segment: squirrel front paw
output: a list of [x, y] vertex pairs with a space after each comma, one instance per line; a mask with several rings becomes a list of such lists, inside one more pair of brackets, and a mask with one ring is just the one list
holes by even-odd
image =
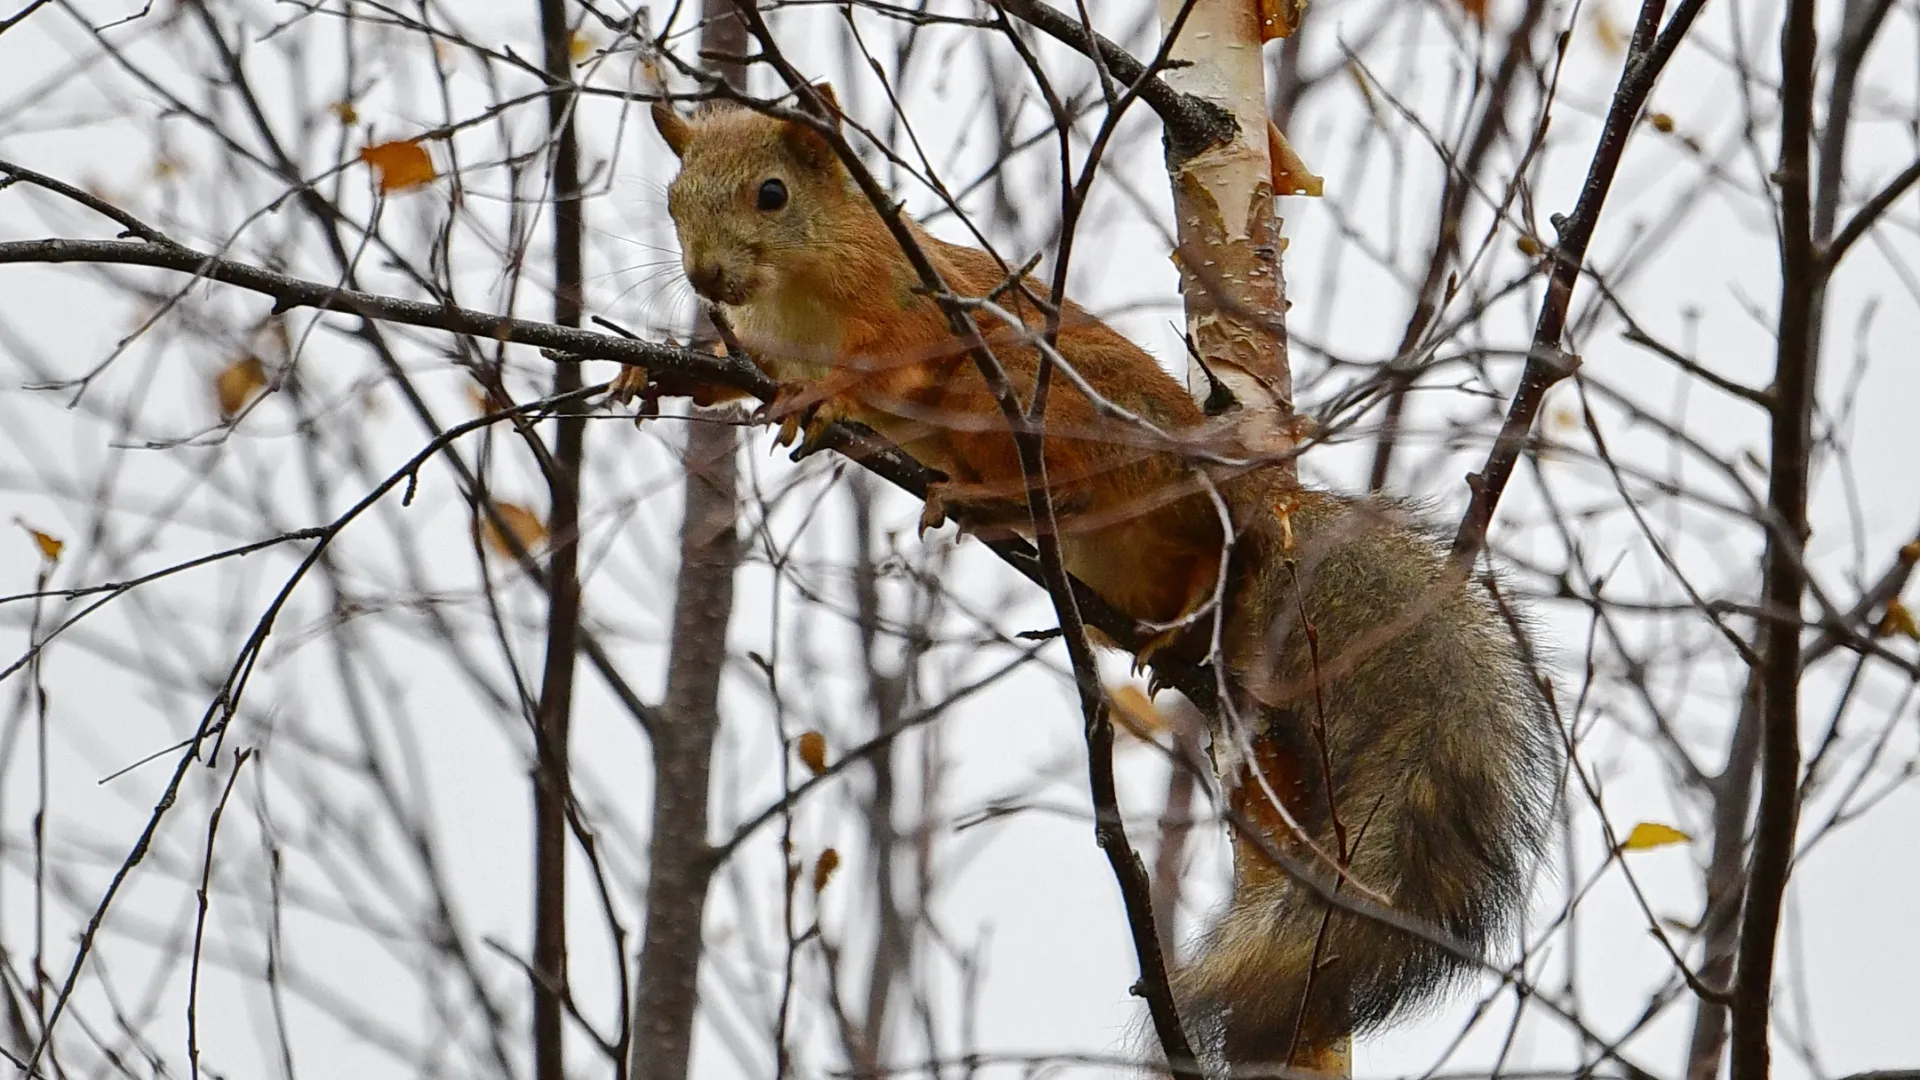
[[608, 391], [608, 399], [612, 404], [624, 405], [643, 395], [652, 383], [651, 377], [647, 368], [635, 365], [623, 365], [620, 371], [611, 382]]
[[929, 485], [919, 525], [920, 536], [954, 519], [962, 533], [984, 539], [1010, 538], [1031, 525], [1031, 511], [1026, 495], [1010, 496], [992, 493], [975, 486], [967, 487], [948, 481], [936, 481]]
[[833, 398], [825, 396], [817, 384], [802, 382], [785, 382], [779, 386], [773, 398], [756, 411], [754, 418], [760, 422], [777, 422], [779, 427], [775, 440], [778, 446], [789, 446], [800, 440], [791, 456], [796, 462], [820, 450], [826, 433], [832, 425], [845, 417], [845, 411]]

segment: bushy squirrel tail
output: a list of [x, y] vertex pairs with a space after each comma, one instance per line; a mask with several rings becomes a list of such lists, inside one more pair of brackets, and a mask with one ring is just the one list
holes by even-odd
[[[1259, 506], [1239, 542], [1226, 646], [1241, 716], [1252, 723], [1267, 783], [1247, 780], [1232, 731], [1215, 723], [1215, 759], [1225, 777], [1243, 777], [1229, 799], [1293, 865], [1310, 871], [1323, 889], [1359, 899], [1369, 894], [1423, 934], [1327, 903], [1317, 890], [1243, 843], [1236, 894], [1206, 936], [1198, 957], [1174, 975], [1175, 994], [1198, 1053], [1237, 1068], [1288, 1066], [1434, 1002], [1515, 937], [1525, 915], [1560, 785], [1563, 743], [1513, 627], [1483, 583], [1451, 575], [1442, 543], [1409, 523], [1403, 507], [1296, 490], [1240, 492]], [[1261, 807], [1276, 790], [1311, 845]], [[1284, 497], [1279, 514], [1265, 504]]]

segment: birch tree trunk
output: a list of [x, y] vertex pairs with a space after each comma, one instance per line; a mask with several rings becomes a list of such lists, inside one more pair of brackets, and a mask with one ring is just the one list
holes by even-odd
[[1262, 11], [1252, 0], [1159, 0], [1164, 28], [1177, 34], [1164, 82], [1227, 110], [1238, 124], [1235, 136], [1189, 156], [1168, 155], [1178, 247], [1174, 257], [1180, 269], [1190, 342], [1189, 387], [1197, 399], [1218, 409], [1222, 389], [1238, 403], [1242, 432], [1250, 447], [1279, 450], [1288, 445], [1283, 431], [1294, 409], [1284, 320], [1285, 299], [1267, 119]]
[[[1211, 412], [1232, 411], [1236, 436], [1249, 452], [1284, 453], [1294, 446], [1293, 401], [1285, 324], [1286, 302], [1275, 194], [1318, 193], [1318, 186], [1268, 119], [1263, 43], [1297, 29], [1300, 8], [1288, 0], [1159, 0], [1163, 25], [1175, 38], [1165, 82], [1229, 111], [1238, 127], [1232, 137], [1184, 157], [1170, 150], [1168, 161], [1189, 343], [1189, 390]], [[1230, 770], [1219, 778], [1236, 811], [1255, 822], [1276, 816], [1258, 803], [1272, 787], [1258, 782], [1247, 772], [1265, 762], [1284, 770], [1282, 743], [1256, 729], [1252, 755], [1215, 755], [1216, 766]], [[1351, 1037], [1343, 1035], [1324, 1044], [1295, 1047], [1292, 1068], [1333, 1077], [1351, 1076]], [[1234, 835], [1236, 888], [1284, 872]]]

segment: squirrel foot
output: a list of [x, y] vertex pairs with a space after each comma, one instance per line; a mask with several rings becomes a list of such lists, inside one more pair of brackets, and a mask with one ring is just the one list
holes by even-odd
[[[962, 533], [985, 539], [1007, 538], [1031, 531], [1031, 507], [1025, 495], [1012, 496], [988, 493], [975, 486], [962, 485], [949, 481], [939, 481], [929, 485], [920, 523], [920, 535], [931, 529], [936, 529], [949, 520], [954, 520]], [[1084, 493], [1056, 494], [1054, 501], [1055, 516], [1070, 515], [1084, 510], [1092, 500]]]
[[[1153, 657], [1161, 651], [1171, 646], [1189, 629], [1183, 625], [1169, 628], [1161, 631], [1144, 640], [1134, 655], [1132, 674], [1137, 676], [1149, 667]], [[1150, 689], [1158, 689], [1157, 675], [1152, 675], [1150, 679]]]
[[936, 481], [929, 484], [919, 524], [919, 536], [923, 538], [927, 531], [938, 528], [949, 521], [953, 521], [962, 535], [990, 536], [996, 524], [1007, 521], [1012, 500], [956, 494], [964, 486], [950, 481]]
[[635, 365], [623, 365], [620, 371], [612, 381], [608, 391], [607, 400], [613, 404], [624, 405], [641, 396], [651, 384], [651, 377], [647, 368]]
[[798, 461], [822, 449], [825, 433], [841, 416], [841, 410], [828, 399], [824, 399], [817, 385], [804, 382], [785, 382], [779, 386], [773, 399], [755, 411], [754, 420], [761, 422], [779, 422], [775, 442], [782, 447], [792, 445], [799, 440], [791, 456], [792, 460]]
[[918, 529], [919, 536], [923, 538], [927, 531], [937, 528], [952, 520], [961, 534], [988, 535], [996, 522], [1005, 522], [1010, 501], [967, 496], [954, 493], [962, 486], [950, 481], [936, 481], [929, 484]]

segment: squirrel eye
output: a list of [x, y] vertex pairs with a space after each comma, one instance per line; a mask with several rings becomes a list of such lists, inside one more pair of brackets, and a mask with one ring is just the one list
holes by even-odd
[[757, 198], [757, 209], [768, 212], [777, 211], [785, 207], [788, 201], [788, 192], [785, 184], [779, 178], [767, 179], [759, 188]]

